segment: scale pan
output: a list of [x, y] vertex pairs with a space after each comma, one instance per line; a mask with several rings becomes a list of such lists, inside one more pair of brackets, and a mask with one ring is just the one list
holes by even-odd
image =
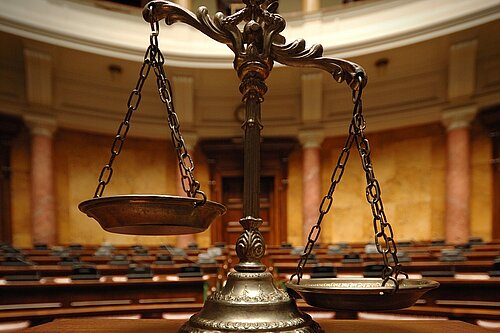
[[334, 310], [350, 310], [359, 311], [382, 310], [391, 310], [405, 308], [411, 306], [426, 292], [439, 286], [439, 283], [434, 281], [421, 279], [404, 279], [400, 280], [399, 290], [393, 294], [393, 286], [389, 281], [386, 286], [382, 286], [382, 279], [374, 278], [331, 278], [327, 279], [301, 279], [299, 286], [294, 282], [289, 282], [284, 285], [304, 299], [307, 304], [317, 307]]
[[124, 195], [94, 198], [80, 203], [78, 207], [84, 213], [98, 222], [104, 230], [115, 233], [139, 235], [172, 235], [197, 233], [206, 230], [213, 220], [226, 212], [225, 206], [208, 200], [204, 205], [195, 206], [201, 200], [188, 197], [184, 197], [160, 195]]

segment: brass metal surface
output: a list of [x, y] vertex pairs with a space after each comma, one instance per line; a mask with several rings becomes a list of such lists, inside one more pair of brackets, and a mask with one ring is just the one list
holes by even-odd
[[123, 234], [146, 235], [171, 235], [197, 233], [206, 230], [216, 217], [224, 214], [226, 209], [222, 204], [208, 201], [203, 205], [196, 205], [201, 201], [195, 198], [163, 195], [123, 195], [119, 196], [102, 197], [90, 199], [79, 204], [79, 209], [90, 217], [95, 219], [106, 231]]
[[426, 292], [439, 286], [438, 282], [422, 279], [405, 279], [399, 280], [399, 289], [394, 293], [394, 285], [389, 283], [382, 287], [383, 280], [378, 278], [331, 278], [327, 279], [302, 279], [299, 284], [292, 282], [286, 282], [286, 287], [292, 290], [291, 294], [295, 293], [294, 297], [301, 297], [310, 305], [322, 308], [337, 310], [370, 311], [368, 310], [388, 310], [405, 308], [411, 306]]
[[[342, 59], [324, 58], [322, 46], [317, 44], [307, 49], [304, 39], [287, 44], [281, 32], [285, 29], [285, 20], [276, 13], [277, 0], [242, 0], [246, 7], [229, 16], [217, 12], [212, 19], [204, 6], [193, 13], [170, 1], [155, 0], [148, 3], [143, 10], [143, 18], [151, 24], [150, 46], [142, 68], [153, 69], [157, 77], [160, 99], [166, 104], [173, 137], [180, 163], [184, 166], [183, 179], [191, 181], [189, 189], [183, 181], [183, 187], [191, 197], [198, 193], [199, 183], [192, 177], [193, 163], [184, 148], [172, 102], [169, 82], [165, 78], [164, 59], [158, 45], [159, 21], [164, 20], [169, 25], [178, 22], [185, 23], [218, 42], [225, 44], [235, 54], [233, 65], [240, 80], [240, 90], [246, 108], [243, 124], [244, 163], [243, 215], [239, 221], [243, 230], [236, 243], [235, 250], [239, 259], [223, 288], [209, 296], [200, 312], [192, 316], [179, 331], [183, 333], [220, 332], [275, 332], [320, 333], [324, 331], [311, 317], [297, 309], [294, 297], [302, 297], [309, 305], [336, 310], [365, 310], [396, 309], [411, 306], [425, 291], [439, 286], [436, 282], [424, 280], [402, 280], [400, 285], [383, 284], [382, 279], [322, 279], [308, 280], [297, 278], [301, 283], [287, 282], [288, 292], [277, 285], [261, 260], [266, 251], [265, 242], [259, 227], [263, 222], [260, 216], [260, 184], [261, 105], [267, 90], [266, 81], [275, 62], [291, 66], [321, 69], [328, 72], [338, 82], [345, 82], [352, 90], [354, 106], [353, 119], [349, 129], [348, 148], [355, 142], [363, 160], [368, 179], [367, 196], [377, 213], [373, 221], [380, 221], [381, 230], [375, 229], [376, 236], [383, 239], [388, 249], [379, 244], [380, 252], [395, 254], [396, 250], [392, 235], [392, 228], [385, 220], [379, 196], [379, 189], [373, 185], [374, 179], [367, 141], [363, 134], [365, 123], [362, 113], [361, 92], [368, 80], [362, 66]], [[213, 202], [187, 197], [152, 195], [125, 195], [127, 196], [98, 197], [79, 204], [80, 210], [98, 221], [105, 230], [117, 233], [141, 235], [168, 235], [194, 233], [206, 230], [215, 218], [225, 213], [225, 207]], [[128, 112], [118, 131], [110, 160], [101, 173], [96, 196], [100, 195], [112, 176], [111, 164], [120, 150], [129, 125], [130, 115], [138, 106], [130, 103], [138, 93], [132, 92]], [[337, 178], [332, 177], [333, 183], [320, 208], [322, 214], [309, 236], [308, 244], [299, 264], [301, 271], [319, 235], [322, 216], [328, 212]], [[341, 173], [347, 160], [340, 157]], [[141, 69], [140, 88], [145, 77]], [[397, 274], [389, 280], [396, 284], [397, 275]], [[391, 229], [386, 235], [384, 228]]]
[[229, 274], [227, 282], [223, 290], [216, 292], [206, 299], [203, 309], [197, 314], [193, 315], [187, 323], [180, 329], [179, 333], [196, 332], [275, 332], [320, 333], [325, 331], [307, 314], [300, 311], [293, 300], [284, 289], [278, 288], [274, 284], [272, 276], [269, 272], [250, 273], [242, 272], [234, 272]]

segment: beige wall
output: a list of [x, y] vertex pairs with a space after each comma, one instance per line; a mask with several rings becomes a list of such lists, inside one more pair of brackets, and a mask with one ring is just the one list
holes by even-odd
[[[147, 244], [170, 241], [169, 237], [158, 239], [151, 237], [144, 237], [114, 234], [103, 231], [95, 221], [87, 217], [77, 209], [78, 203], [92, 197], [97, 183], [97, 178], [102, 167], [108, 161], [112, 137], [90, 135], [81, 133], [62, 131], [56, 135], [56, 172], [58, 176], [57, 191], [58, 203], [59, 241], [64, 244], [73, 242], [87, 244], [98, 244], [106, 241], [114, 243], [127, 244], [138, 243]], [[166, 164], [167, 159], [174, 157], [166, 143], [153, 140], [141, 140], [129, 138], [125, 143], [122, 153], [117, 157], [113, 166], [114, 170], [113, 178], [103, 194], [107, 196], [122, 194], [175, 193], [175, 164]]]
[[[406, 128], [378, 133], [367, 133], [372, 151], [371, 155], [375, 174], [380, 183], [386, 216], [393, 227], [396, 241], [444, 239], [446, 143], [446, 132], [440, 124], [435, 125]], [[365, 177], [357, 151], [353, 148], [343, 179], [336, 189], [332, 208], [323, 221], [321, 239], [322, 243], [347, 242], [372, 242], [374, 234], [370, 207], [365, 198]], [[492, 220], [491, 195], [492, 197], [491, 143], [486, 133], [476, 124], [472, 129], [472, 193], [471, 236], [481, 237], [486, 240], [491, 240]], [[300, 197], [296, 195], [302, 191], [301, 174], [301, 152], [294, 152], [290, 159], [288, 204], [295, 209], [288, 212], [288, 239], [295, 245], [305, 245], [305, 241], [297, 230], [301, 230], [301, 210]], [[332, 172], [346, 138], [327, 138], [322, 147], [322, 165], [323, 195], [328, 191]]]
[[287, 218], [288, 222], [287, 229], [287, 241], [297, 246], [304, 245], [302, 238], [302, 193], [303, 186], [302, 179], [302, 155], [300, 149], [296, 149], [289, 157], [288, 183], [287, 200]]
[[492, 144], [491, 139], [476, 123], [473, 127], [471, 139], [472, 145], [471, 155], [472, 161], [472, 178], [471, 195], [472, 199], [471, 204], [471, 235], [481, 237], [488, 240], [491, 239], [493, 223], [493, 182], [492, 157]]
[[[77, 207], [80, 202], [89, 199], [93, 196], [101, 168], [108, 161], [112, 137], [65, 130], [61, 130], [54, 135], [57, 209], [59, 243], [64, 244], [76, 243], [97, 245], [106, 242], [125, 245], [138, 244], [175, 244], [175, 238], [164, 236], [158, 237], [122, 235], [110, 233], [102, 230], [97, 222], [80, 212]], [[122, 194], [164, 194], [177, 195], [177, 183], [179, 179], [175, 153], [169, 141], [138, 139], [128, 137], [122, 152], [115, 160], [113, 178], [103, 194], [107, 196]], [[12, 162], [13, 167], [12, 180], [13, 187], [12, 192], [13, 243], [18, 246], [31, 246], [30, 210], [29, 169], [29, 135], [23, 134], [16, 140], [13, 151]], [[208, 185], [207, 169], [202, 157], [196, 165], [196, 175], [205, 190]], [[210, 242], [209, 230], [196, 236], [200, 246], [208, 246]]]
[[26, 129], [13, 142], [11, 160], [11, 195], [12, 201], [11, 216], [12, 220], [13, 244], [19, 246], [31, 246], [32, 242], [30, 220], [30, 207], [31, 203], [30, 196], [30, 164], [29, 159], [30, 155], [29, 134]]
[[[381, 185], [386, 215], [394, 230], [396, 240], [430, 240], [444, 237], [444, 206], [446, 133], [440, 124], [367, 134], [372, 150], [372, 158], [375, 174]], [[103, 231], [96, 221], [85, 216], [77, 207], [80, 202], [93, 196], [99, 172], [108, 159], [112, 135], [98, 135], [61, 129], [54, 135], [55, 153], [58, 230], [60, 243], [100, 244], [105, 241], [126, 245], [138, 243], [154, 245], [168, 243], [175, 244], [174, 237], [147, 237], [119, 235]], [[176, 194], [177, 189], [178, 173], [175, 153], [169, 141], [128, 138], [122, 152], [115, 162], [113, 178], [104, 195], [139, 193], [162, 194]], [[344, 241], [349, 242], [366, 242], [373, 239], [373, 232], [371, 211], [365, 197], [365, 179], [357, 151], [353, 149], [345, 174], [335, 193], [333, 206], [322, 225], [321, 241], [325, 243]], [[492, 227], [491, 204], [492, 187], [490, 162], [491, 156], [491, 143], [484, 131], [477, 124], [472, 127], [472, 201], [471, 234], [490, 241]], [[13, 243], [18, 246], [31, 246], [29, 179], [29, 134], [23, 132], [14, 143], [12, 158], [12, 193]], [[302, 230], [302, 153], [298, 148], [289, 157], [288, 218], [288, 241], [295, 245], [304, 245], [301, 234], [296, 230]], [[326, 138], [322, 148], [322, 166], [323, 194], [328, 191], [332, 171], [345, 138]], [[209, 194], [207, 161], [199, 151], [193, 153], [196, 166], [195, 175], [201, 181], [202, 190]], [[205, 247], [211, 244], [210, 229], [196, 236], [200, 246]]]
[[[442, 237], [442, 226], [433, 228], [433, 224], [442, 225], [444, 218], [444, 201], [442, 195], [444, 191], [444, 134], [440, 126], [407, 128], [388, 132], [366, 134], [372, 151], [371, 156], [375, 175], [380, 184], [385, 213], [394, 230], [396, 240], [422, 240]], [[360, 242], [372, 241], [374, 236], [371, 210], [365, 195], [366, 180], [356, 148], [353, 147], [345, 174], [336, 191], [332, 212], [325, 220], [323, 242], [337, 242], [341, 241]], [[329, 139], [324, 145], [324, 164], [323, 173], [324, 191], [328, 191], [329, 180], [344, 140]]]

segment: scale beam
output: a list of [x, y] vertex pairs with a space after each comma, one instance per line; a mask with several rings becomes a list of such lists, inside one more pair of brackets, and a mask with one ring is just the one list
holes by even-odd
[[[236, 243], [236, 252], [240, 260], [223, 288], [208, 297], [201, 311], [190, 318], [179, 331], [185, 333], [216, 332], [277, 332], [320, 333], [324, 331], [311, 317], [297, 308], [294, 297], [302, 297], [310, 304], [336, 310], [350, 310], [363, 309], [367, 302], [379, 309], [409, 306], [424, 292], [439, 285], [428, 280], [397, 280], [401, 270], [391, 226], [386, 219], [380, 195], [380, 187], [374, 173], [370, 157], [370, 147], [364, 133], [365, 123], [362, 111], [362, 92], [367, 82], [367, 75], [360, 65], [341, 59], [323, 57], [323, 49], [320, 44], [307, 48], [304, 39], [287, 44], [281, 33], [287, 24], [276, 12], [278, 5], [276, 0], [242, 0], [247, 6], [229, 17], [217, 12], [212, 20], [205, 7], [200, 7], [195, 14], [170, 1], [156, 0], [146, 4], [142, 15], [151, 26], [150, 45], [146, 52], [137, 85], [130, 95], [128, 112], [119, 128], [112, 147], [112, 156], [101, 172], [95, 198], [81, 203], [79, 208], [111, 231], [126, 233], [172, 234], [204, 231], [215, 217], [224, 213], [225, 207], [208, 201], [193, 173], [194, 164], [185, 147], [174, 108], [170, 84], [164, 70], [164, 58], [158, 46], [159, 21], [164, 20], [169, 25], [179, 22], [189, 25], [216, 41], [225, 44], [234, 54], [233, 65], [240, 80], [239, 88], [245, 107], [245, 117], [242, 127], [244, 131], [244, 172], [243, 215], [240, 220], [243, 230]], [[259, 199], [260, 185], [261, 104], [267, 91], [266, 81], [275, 62], [290, 66], [316, 68], [328, 72], [336, 82], [345, 82], [352, 89], [354, 108], [347, 141], [332, 175], [330, 189], [319, 207], [320, 215], [308, 238], [308, 242], [299, 262], [295, 276], [298, 280], [287, 283], [288, 291], [278, 288], [261, 260], [266, 251], [264, 238], [259, 230], [261, 224]], [[350, 150], [355, 144], [360, 155], [367, 182], [366, 195], [372, 209], [377, 249], [383, 257], [385, 268], [381, 280], [318, 281], [301, 281], [303, 270], [319, 236], [323, 218], [328, 212], [333, 201], [333, 193], [343, 174]], [[144, 81], [151, 69], [156, 75], [160, 100], [165, 104], [182, 177], [182, 185], [189, 198], [161, 196], [148, 196], [100, 197], [113, 174], [112, 163], [120, 152], [130, 125], [131, 116], [138, 106]], [[151, 212], [158, 207], [157, 219], [152, 221], [144, 212]], [[108, 214], [109, 202], [116, 202], [114, 213]], [[186, 229], [187, 217], [193, 217]], [[165, 214], [168, 207], [172, 213]]]

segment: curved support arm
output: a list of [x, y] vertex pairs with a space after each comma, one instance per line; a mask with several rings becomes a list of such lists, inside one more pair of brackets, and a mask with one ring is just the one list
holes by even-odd
[[[212, 21], [206, 7], [200, 7], [195, 14], [172, 2], [163, 0], [155, 0], [148, 3], [143, 12], [144, 19], [150, 23], [164, 19], [168, 25], [178, 22], [188, 24], [213, 39], [228, 46], [238, 57], [243, 54], [249, 56], [252, 52], [247, 53], [244, 49], [245, 43], [252, 44], [257, 41], [260, 57], [268, 59], [271, 64], [273, 60], [285, 65], [299, 67], [309, 67], [321, 69], [330, 73], [337, 82], [345, 81], [353, 90], [358, 90], [360, 85], [357, 76], [362, 76], [361, 87], [367, 84], [367, 75], [362, 67], [354, 63], [342, 59], [322, 57], [323, 47], [318, 44], [306, 49], [304, 40], [300, 39], [288, 44], [280, 44], [285, 41], [279, 33], [285, 28], [285, 22], [280, 16], [261, 9], [258, 4], [251, 4], [233, 15], [227, 17], [220, 13], [216, 13]], [[243, 21], [252, 21], [245, 28], [261, 32], [254, 35], [248, 31], [241, 32], [236, 25]], [[270, 45], [270, 55], [266, 52]], [[256, 36], [262, 34], [260, 41]]]
[[301, 39], [285, 45], [272, 44], [272, 50], [273, 58], [278, 62], [285, 65], [299, 67], [307, 67], [320, 69], [329, 72], [338, 83], [345, 81], [353, 89], [358, 91], [360, 83], [355, 77], [361, 74], [362, 78], [361, 84], [364, 88], [367, 82], [367, 76], [363, 68], [358, 64], [341, 59], [333, 58], [326, 58], [322, 57], [323, 51], [322, 45], [316, 44], [307, 50], [305, 47], [305, 41]]
[[232, 38], [219, 28], [221, 25], [220, 21], [224, 17], [222, 13], [217, 13], [214, 18], [215, 23], [210, 18], [207, 7], [199, 7], [196, 15], [180, 6], [172, 2], [161, 0], [156, 0], [148, 3], [143, 10], [143, 17], [145, 21], [151, 23], [165, 19], [166, 25], [171, 25], [177, 22], [181, 22], [190, 25], [211, 38], [221, 43], [225, 44], [232, 50], [234, 50]]

